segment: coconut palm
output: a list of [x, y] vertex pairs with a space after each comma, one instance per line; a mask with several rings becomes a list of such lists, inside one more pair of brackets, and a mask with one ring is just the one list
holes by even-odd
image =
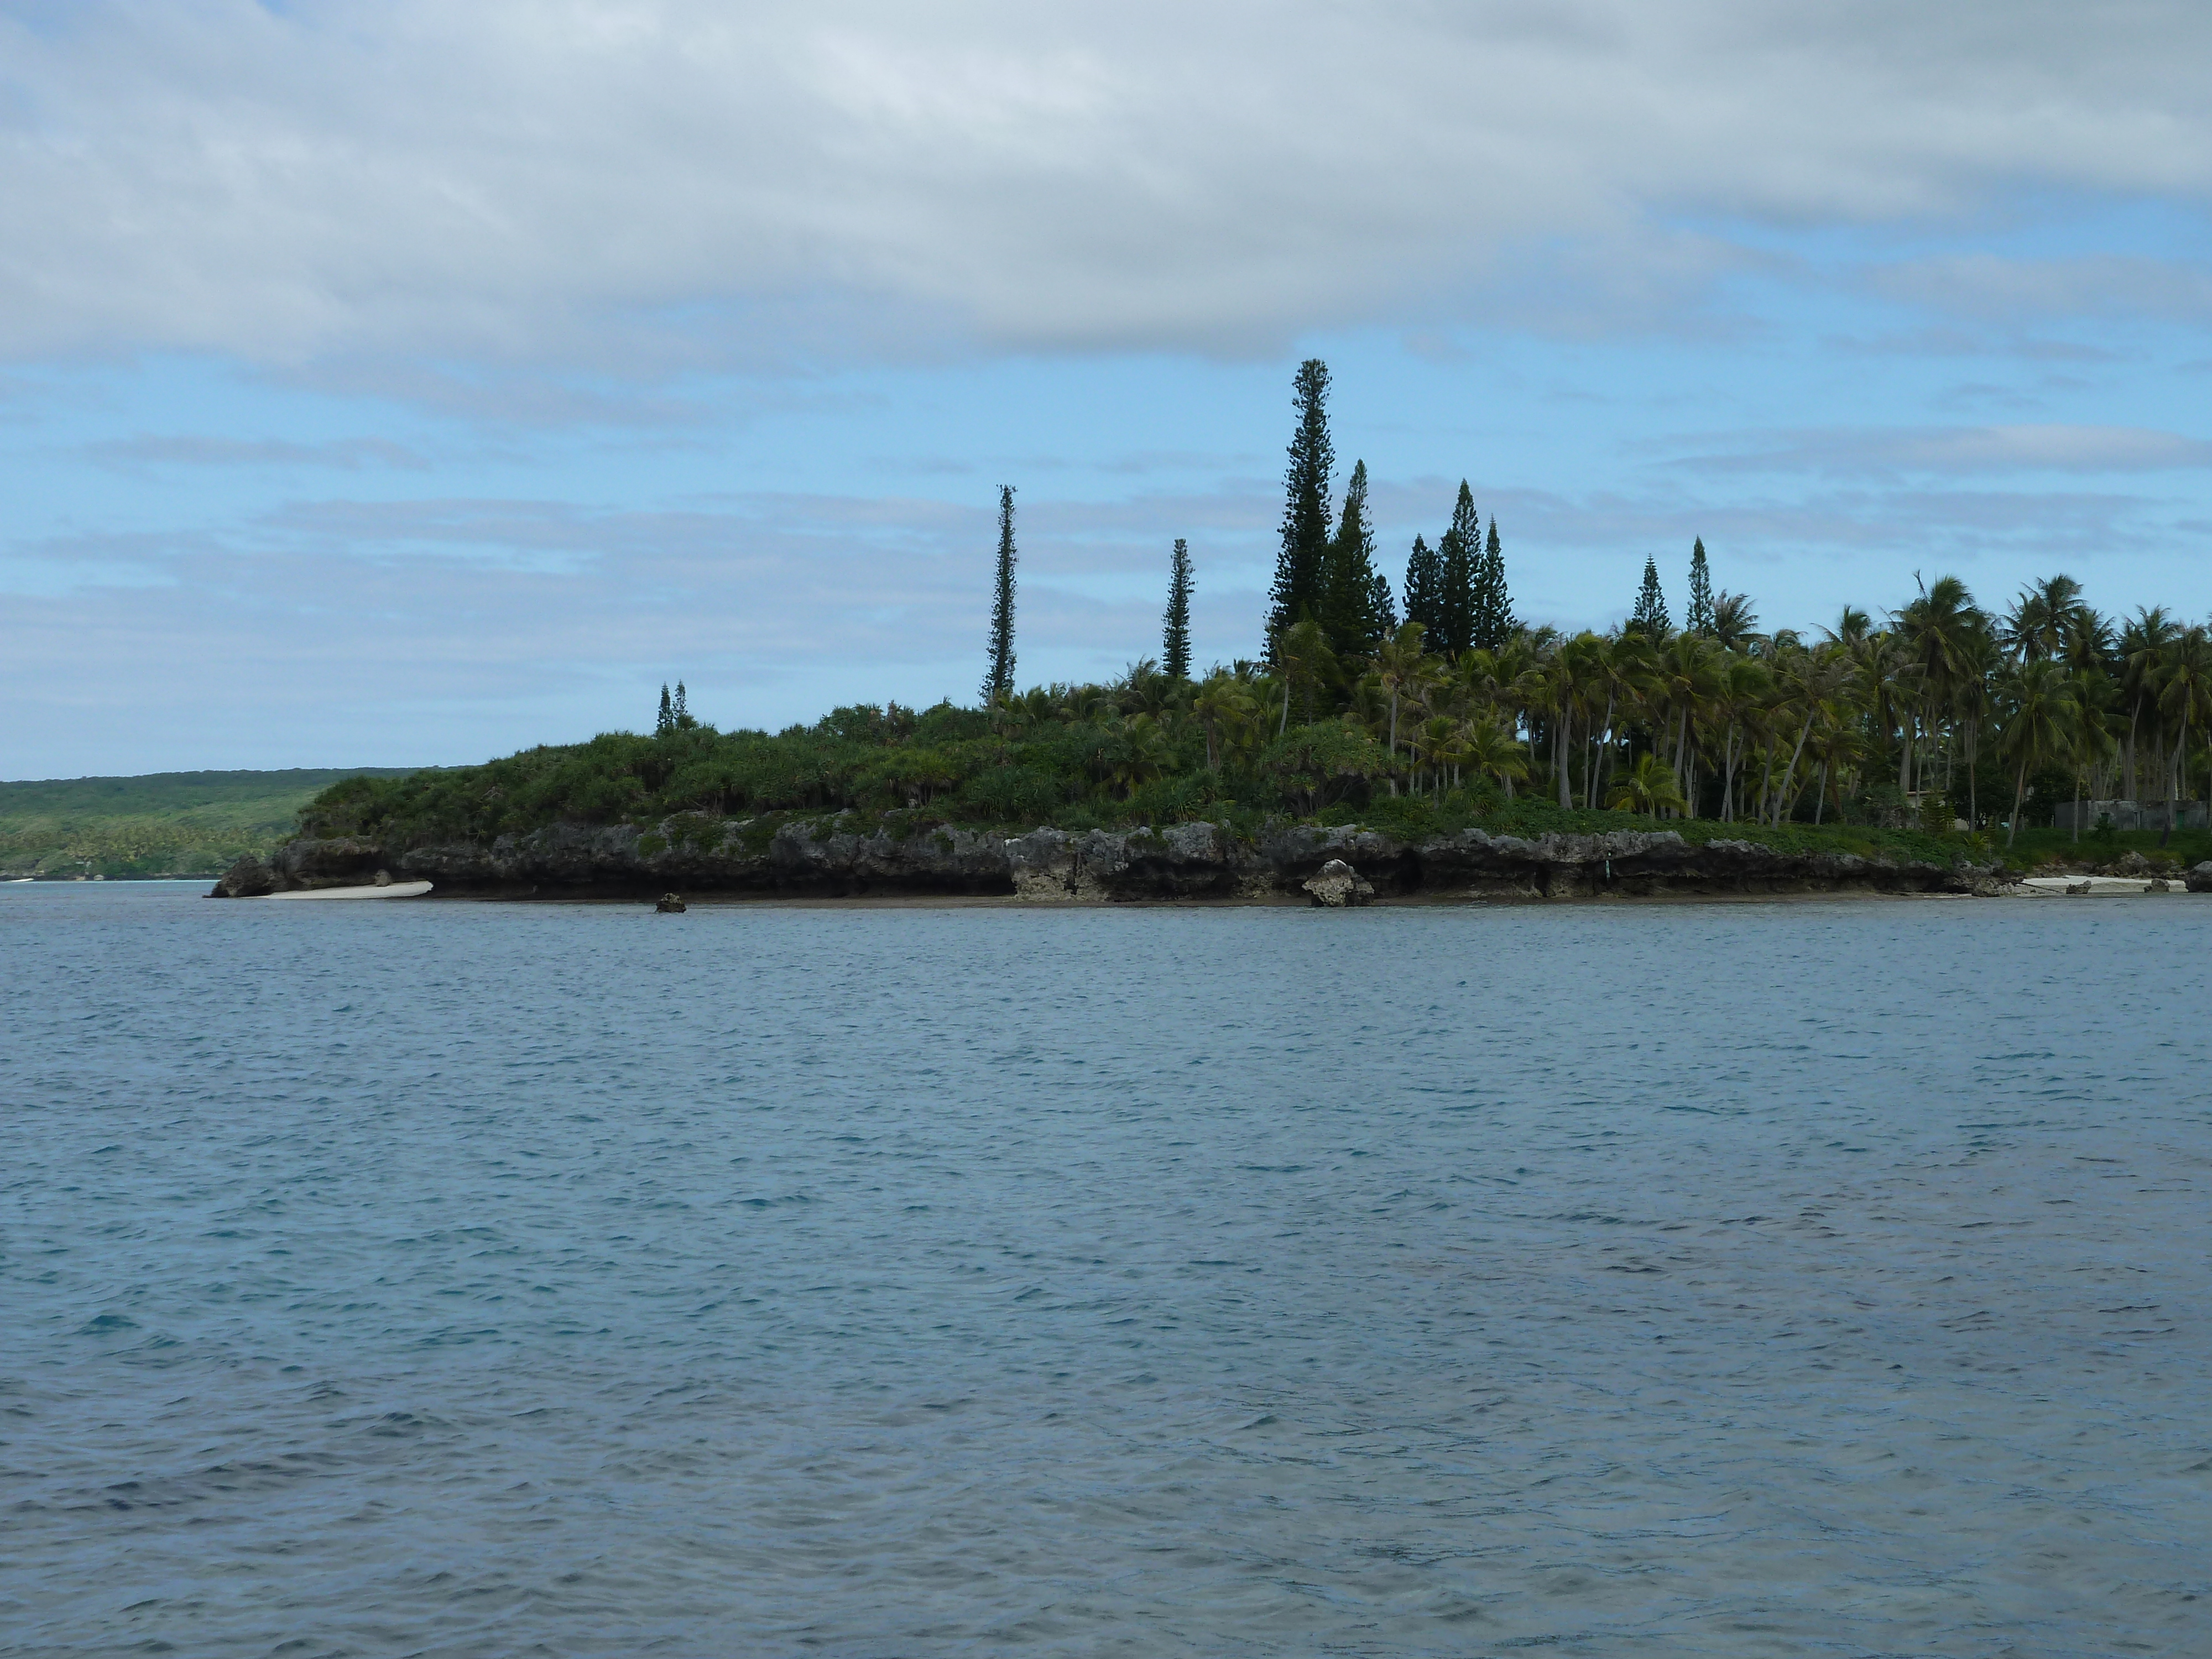
[[1408, 620], [1380, 646], [1373, 667], [1388, 702], [1388, 728], [1385, 744], [1395, 762], [1398, 744], [1398, 720], [1401, 701], [1409, 696], [1418, 697], [1420, 687], [1431, 678], [1430, 663], [1424, 648], [1425, 628], [1419, 622]]
[[1250, 685], [1231, 673], [1216, 669], [1197, 690], [1192, 707], [1204, 732], [1208, 770], [1217, 771], [1237, 738], [1258, 722], [1260, 708]]
[[1638, 757], [1635, 765], [1610, 789], [1606, 803], [1608, 809], [1656, 816], [1662, 811], [1686, 811], [1686, 805], [1672, 769], [1657, 755], [1648, 752]]
[[2059, 657], [2068, 636], [2078, 624], [2078, 612], [2081, 608], [2080, 583], [2070, 577], [2061, 574], [2032, 583], [2022, 589], [2000, 625], [1999, 636], [2006, 649], [2021, 664]]
[[1711, 638], [1726, 651], [1739, 652], [1751, 650], [1758, 641], [1757, 619], [1747, 595], [1723, 592], [1714, 599]]
[[1500, 784], [1508, 799], [1513, 799], [1515, 782], [1526, 779], [1529, 769], [1527, 745], [1517, 740], [1503, 723], [1492, 717], [1474, 720], [1466, 728], [1462, 738], [1464, 766], [1474, 775], [1489, 777]]
[[1278, 737], [1286, 730], [1292, 695], [1302, 692], [1306, 720], [1313, 719], [1315, 703], [1322, 688], [1334, 683], [1339, 672], [1337, 660], [1319, 623], [1308, 617], [1284, 632], [1278, 645], [1277, 658], [1285, 682], [1284, 698]]
[[2075, 790], [2071, 838], [2078, 844], [2083, 816], [2082, 803], [2089, 773], [2103, 766], [2117, 751], [2117, 745], [2108, 728], [2108, 714], [2118, 692], [2112, 680], [2100, 670], [2068, 667], [2067, 747], [2071, 759]]
[[2179, 726], [2174, 763], [2166, 769], [2166, 795], [2168, 805], [2166, 831], [2169, 836], [2173, 823], [2177, 781], [2182, 798], [2186, 799], [2186, 761], [2190, 726], [2193, 721], [2201, 726], [2212, 717], [2212, 641], [2203, 626], [2191, 626], [2182, 631], [2164, 653], [2160, 713]]
[[2182, 630], [2179, 624], [2169, 617], [2162, 606], [2142, 609], [2121, 630], [2116, 649], [2120, 659], [2121, 691], [2129, 706], [2130, 718], [2124, 763], [2126, 799], [2140, 799], [2136, 744], [2142, 716], [2148, 706], [2160, 734], [2161, 755], [2163, 726], [2157, 720], [2165, 654]]
[[2010, 672], [2005, 690], [2009, 708], [2001, 734], [2000, 750], [2016, 772], [2015, 799], [2008, 829], [2007, 847], [2014, 844], [2028, 774], [2066, 757], [2073, 723], [2071, 689], [2063, 669], [2045, 656], [2021, 662]]
[[1723, 726], [1723, 782], [1721, 816], [1727, 822], [1735, 817], [1735, 795], [1741, 761], [1739, 740], [1749, 744], [1753, 717], [1771, 701], [1774, 688], [1768, 665], [1751, 657], [1732, 657], [1722, 665], [1714, 705], [1715, 719]]

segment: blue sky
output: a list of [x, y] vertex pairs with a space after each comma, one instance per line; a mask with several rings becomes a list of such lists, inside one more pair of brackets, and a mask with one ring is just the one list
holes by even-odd
[[2212, 611], [2212, 15], [2188, 6], [1850, 5], [1130, 6], [1103, 24], [1007, 7], [719, 7], [675, 0], [432, 5], [0, 3], [0, 776], [28, 777], [203, 767], [451, 763], [649, 720], [659, 683], [682, 676], [708, 719], [773, 728], [845, 702], [969, 696], [981, 669], [997, 484], [1019, 489], [1021, 679], [1098, 677], [1154, 650], [1171, 539], [1193, 544], [1200, 661], [1252, 653], [1272, 562], [1293, 366], [1328, 359], [1339, 457], [1369, 463], [1385, 563], [1443, 526], [1462, 476], [1498, 521], [1522, 614], [1572, 628], [1618, 620], [1650, 554], [1678, 602], [1692, 537], [1771, 626], [1902, 603], [1918, 574], [1959, 573], [1987, 604], [2064, 569], [2104, 608]]

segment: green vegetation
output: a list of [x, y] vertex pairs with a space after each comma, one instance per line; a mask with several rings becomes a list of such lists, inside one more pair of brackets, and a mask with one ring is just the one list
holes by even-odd
[[317, 793], [339, 781], [364, 775], [394, 780], [409, 775], [402, 769], [168, 773], [132, 777], [0, 782], [0, 874], [122, 878], [212, 875], [246, 853], [264, 853], [293, 830], [296, 815]]
[[1485, 528], [1464, 481], [1437, 546], [1416, 538], [1404, 578], [1405, 618], [1375, 562], [1364, 462], [1356, 462], [1334, 514], [1327, 366], [1312, 359], [1297, 372], [1277, 572], [1259, 658], [1186, 673], [1191, 571], [1187, 544], [1176, 543], [1163, 636], [1172, 669], [1146, 659], [1111, 684], [1015, 688], [1012, 490], [1001, 490], [999, 559], [981, 708], [852, 707], [781, 733], [715, 732], [684, 714], [680, 684], [649, 738], [617, 733], [458, 770], [338, 783], [302, 815], [308, 833], [367, 833], [405, 842], [490, 837], [549, 823], [746, 819], [749, 846], [793, 815], [907, 836], [935, 825], [1090, 828], [1210, 819], [1250, 836], [1271, 819], [1355, 820], [1414, 836], [1472, 825], [1524, 835], [1667, 824], [1694, 842], [1730, 836], [1785, 848], [1936, 860], [2112, 859], [2136, 849], [2168, 865], [2212, 853], [2212, 836], [2039, 829], [2067, 801], [2180, 802], [2212, 767], [2212, 640], [2153, 608], [2121, 624], [2089, 610], [2068, 577], [2035, 583], [2000, 614], [1982, 610], [1959, 579], [1943, 576], [1884, 619], [1850, 607], [1819, 638], [1760, 630], [1747, 597], [1717, 590], [1703, 540], [1691, 549], [1685, 629], [1674, 628], [1656, 560], [1647, 558], [1630, 621], [1608, 633], [1525, 627], [1514, 617], [1497, 520]]

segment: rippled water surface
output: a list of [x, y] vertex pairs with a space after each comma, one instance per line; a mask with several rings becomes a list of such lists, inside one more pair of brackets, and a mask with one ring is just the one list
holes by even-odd
[[185, 887], [0, 888], [0, 1650], [11, 1654], [366, 1655], [2071, 1655], [2212, 1653], [2209, 899], [1376, 909], [824, 908], [211, 904]]

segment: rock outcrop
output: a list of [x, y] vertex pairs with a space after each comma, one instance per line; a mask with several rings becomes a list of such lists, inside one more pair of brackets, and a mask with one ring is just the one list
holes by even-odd
[[1332, 859], [1312, 878], [1301, 884], [1316, 908], [1342, 908], [1364, 906], [1370, 903], [1375, 894], [1372, 885], [1362, 878], [1352, 866], [1340, 860]]
[[[1630, 830], [1525, 838], [1473, 829], [1418, 842], [1358, 827], [1273, 826], [1250, 841], [1204, 822], [1118, 831], [1041, 829], [1014, 837], [900, 818], [847, 829], [848, 819], [731, 820], [684, 814], [654, 825], [554, 825], [490, 842], [386, 847], [361, 838], [293, 841], [264, 861], [242, 860], [216, 884], [220, 897], [366, 883], [383, 871], [399, 880], [430, 879], [441, 895], [655, 896], [666, 892], [769, 896], [999, 895], [1059, 902], [1246, 898], [1298, 902], [1331, 865], [1343, 865], [1373, 896], [1524, 898], [1850, 890], [1984, 892], [2008, 888], [1997, 869], [1781, 850], [1736, 838], [1692, 843], [1674, 831]], [[2212, 863], [2191, 876], [2191, 890], [2212, 889]]]
[[2212, 860], [2206, 860], [2197, 865], [2188, 872], [2185, 878], [2185, 889], [2191, 893], [2212, 892]]

